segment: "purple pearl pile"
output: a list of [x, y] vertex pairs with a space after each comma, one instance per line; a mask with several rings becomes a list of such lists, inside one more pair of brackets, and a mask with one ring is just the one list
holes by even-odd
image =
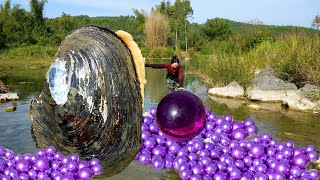
[[243, 122], [235, 121], [231, 115], [217, 116], [206, 107], [206, 124], [204, 129], [195, 138], [182, 142], [177, 142], [166, 137], [158, 128], [155, 120], [156, 114], [156, 107], [151, 107], [148, 113], [145, 113], [142, 118], [142, 146], [136, 158], [142, 165], [152, 164], [152, 167], [157, 170], [174, 168], [179, 171], [179, 175], [182, 180], [189, 179], [195, 180], [200, 179], [208, 180], [212, 179], [219, 180], [224, 180], [228, 179], [233, 180], [262, 180], [309, 179], [316, 180], [319, 176], [319, 172], [314, 169], [307, 170], [306, 167], [309, 162], [317, 160], [319, 156], [313, 145], [309, 145], [304, 148], [295, 147], [293, 141], [287, 141], [282, 143], [272, 138], [270, 134], [264, 133], [260, 136], [255, 135], [259, 132], [252, 119], [247, 119]]
[[65, 156], [59, 152], [57, 152], [53, 146], [49, 146], [45, 149], [40, 149], [34, 154], [15, 155], [13, 151], [4, 148], [0, 145], [0, 180], [14, 180], [18, 179], [25, 180], [48, 180], [52, 179], [57, 180], [73, 180], [75, 179], [88, 180], [92, 178], [92, 176], [101, 174], [103, 170], [102, 166], [99, 164], [99, 160], [93, 157], [89, 162], [80, 160], [78, 154], [72, 154], [68, 156]]

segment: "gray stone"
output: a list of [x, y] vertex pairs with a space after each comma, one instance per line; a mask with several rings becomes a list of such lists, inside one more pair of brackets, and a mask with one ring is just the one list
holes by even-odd
[[7, 97], [7, 100], [18, 100], [19, 98], [20, 97], [16, 94], [18, 93], [6, 93]]
[[234, 98], [239, 97], [243, 97], [244, 93], [244, 88], [239, 84], [235, 81], [233, 81], [230, 83], [225, 87], [223, 87], [213, 88], [208, 91], [209, 94], [215, 96], [230, 97]]
[[247, 97], [251, 100], [264, 101], [282, 101], [283, 99], [296, 93], [297, 89], [298, 89], [294, 83], [289, 83], [277, 78], [275, 73], [272, 69], [268, 67], [263, 70], [261, 70], [259, 74], [254, 78], [253, 78], [249, 87], [247, 88], [246, 93]]
[[5, 94], [0, 94], [0, 101], [6, 101], [7, 95]]
[[0, 94], [0, 101], [7, 101], [18, 100], [19, 99], [19, 95], [18, 97], [17, 93], [6, 93], [4, 94]]
[[[312, 85], [306, 84], [305, 86], [301, 88], [294, 94], [283, 99], [282, 104], [286, 106], [288, 109], [302, 111], [311, 111], [315, 113], [318, 113], [320, 110], [320, 99], [319, 101], [320, 93], [320, 88], [314, 85]], [[317, 97], [319, 98], [314, 98]]]

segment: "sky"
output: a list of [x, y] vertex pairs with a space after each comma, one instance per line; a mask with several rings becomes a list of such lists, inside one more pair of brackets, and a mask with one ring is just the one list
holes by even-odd
[[[313, 19], [316, 15], [320, 14], [320, 0], [190, 0], [194, 13], [190, 21], [201, 24], [205, 23], [207, 19], [212, 19], [217, 17], [224, 18], [240, 22], [246, 22], [257, 19], [268, 25], [288, 25], [310, 27]], [[62, 12], [72, 15], [87, 15], [91, 17], [100, 16], [109, 16], [134, 15], [132, 10], [133, 8], [149, 12], [154, 5], [159, 5], [162, 0], [47, 0], [44, 11], [44, 16], [50, 18], [58, 17], [61, 16]], [[11, 0], [11, 4], [20, 4], [21, 7], [29, 11], [29, 0]], [[4, 4], [5, 0], [0, 0], [0, 4]], [[174, 0], [170, 0], [173, 5]]]

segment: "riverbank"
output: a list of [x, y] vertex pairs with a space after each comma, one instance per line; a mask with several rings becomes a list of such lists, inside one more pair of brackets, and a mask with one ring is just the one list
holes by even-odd
[[[311, 112], [316, 114], [320, 112], [320, 87], [313, 85], [305, 84], [303, 87], [299, 88], [293, 83], [287, 82], [279, 79], [277, 75], [272, 68], [268, 67], [259, 72], [251, 81], [250, 85], [245, 89], [235, 81], [231, 82], [231, 83], [224, 87], [215, 87], [211, 88], [208, 92], [209, 95], [228, 98], [239, 99], [244, 99], [248, 100], [242, 104], [248, 104], [248, 108], [259, 109], [263, 109], [263, 103], [272, 103], [281, 105], [286, 108], [292, 110], [306, 112]], [[260, 103], [262, 105], [260, 108]]]
[[273, 41], [265, 40], [248, 49], [245, 49], [245, 44], [232, 39], [223, 41], [216, 41], [209, 44], [206, 49], [199, 52], [194, 53], [191, 57], [190, 63], [188, 65], [189, 70], [200, 74], [209, 78], [215, 84], [219, 84], [226, 85], [235, 80], [236, 81], [245, 88], [250, 84], [250, 80], [254, 77], [257, 70], [272, 66], [279, 75], [281, 79], [294, 83], [299, 87], [302, 87], [306, 83], [320, 86], [320, 36], [316, 34], [314, 35], [308, 36], [302, 33], [290, 33], [279, 37]]
[[28, 46], [16, 48], [0, 52], [0, 71], [4, 73], [8, 73], [12, 72], [19, 73], [23, 73], [23, 71], [33, 71], [41, 69], [47, 69], [52, 64], [55, 52], [57, 51], [57, 47], [53, 47], [47, 46], [49, 47], [34, 45], [36, 46]]

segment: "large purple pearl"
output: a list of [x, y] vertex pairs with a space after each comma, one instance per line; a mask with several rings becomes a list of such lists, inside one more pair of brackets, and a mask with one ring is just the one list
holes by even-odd
[[184, 141], [193, 138], [201, 132], [205, 125], [205, 120], [206, 114], [205, 109], [201, 101], [197, 96], [192, 93], [185, 91], [175, 91], [165, 96], [160, 102], [157, 108], [156, 113], [156, 122], [161, 131], [169, 138], [178, 141]]

